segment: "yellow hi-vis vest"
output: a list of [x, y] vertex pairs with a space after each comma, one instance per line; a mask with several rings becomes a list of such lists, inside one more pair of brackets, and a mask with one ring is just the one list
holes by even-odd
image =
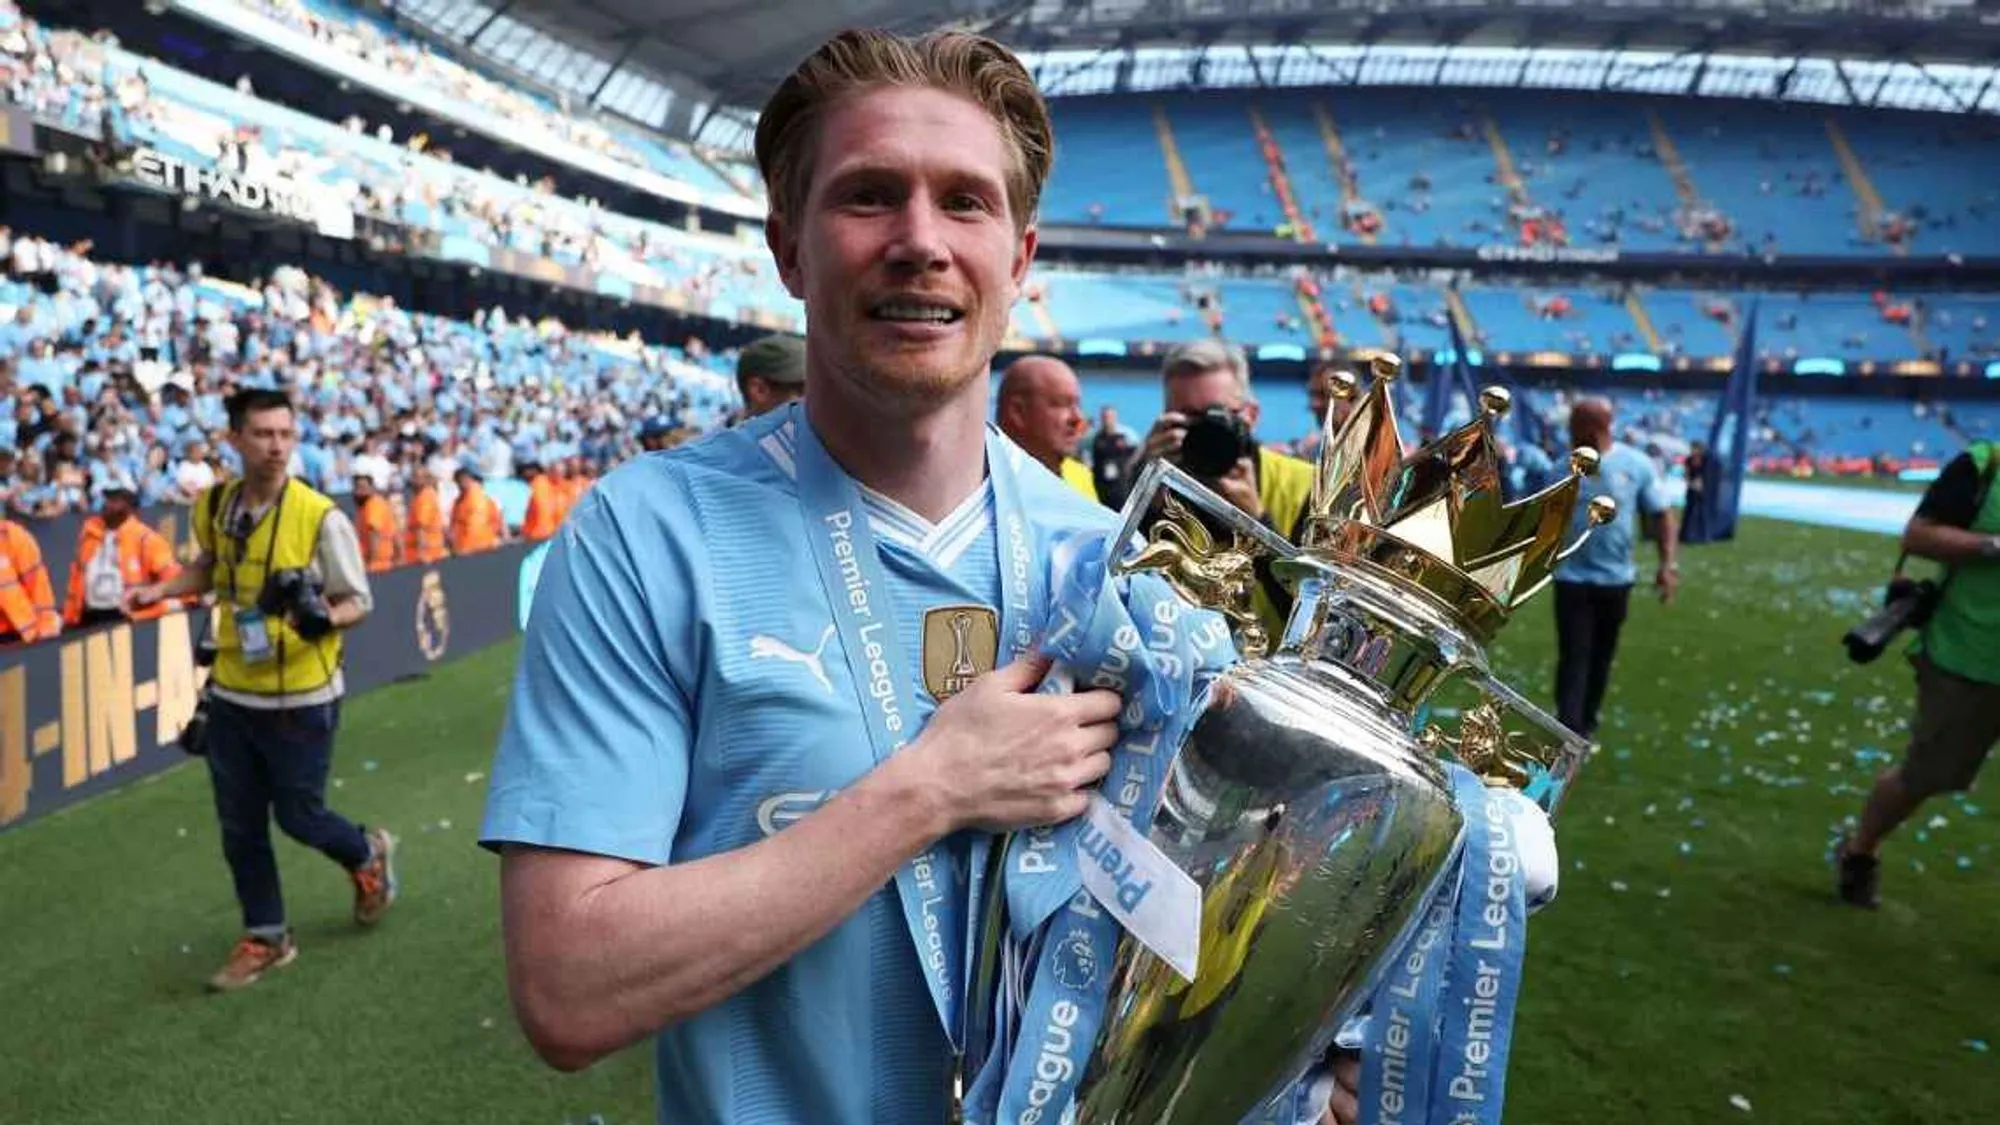
[[1094, 502], [1099, 502], [1100, 498], [1095, 487], [1093, 472], [1088, 465], [1074, 457], [1065, 457], [1061, 465], [1060, 474], [1063, 480], [1078, 492]]
[[239, 536], [237, 504], [243, 482], [236, 480], [207, 489], [197, 502], [194, 525], [201, 547], [216, 560], [210, 583], [217, 594], [213, 630], [218, 653], [210, 676], [216, 687], [246, 694], [279, 696], [325, 688], [339, 668], [343, 650], [341, 630], [334, 630], [315, 642], [301, 637], [282, 616], [265, 618], [272, 658], [254, 664], [244, 661], [234, 616], [239, 609], [255, 607], [270, 572], [308, 568], [313, 563], [323, 520], [335, 502], [296, 479], [288, 479], [276, 502], [267, 509], [247, 536]]

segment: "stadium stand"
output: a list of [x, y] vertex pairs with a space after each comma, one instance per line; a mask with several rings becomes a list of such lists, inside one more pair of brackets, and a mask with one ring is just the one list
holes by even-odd
[[210, 4], [207, 9], [218, 14], [256, 12], [306, 35], [339, 58], [375, 65], [421, 88], [515, 124], [525, 131], [519, 139], [531, 145], [541, 138], [553, 138], [631, 167], [649, 170], [702, 191], [743, 194], [746, 186], [726, 176], [693, 149], [641, 131], [575, 112], [572, 105], [491, 78], [422, 44], [391, 23], [347, 7], [318, 0], [245, 0]]
[[[1783, 365], [1824, 358], [1848, 363], [1914, 360], [2000, 362], [2000, 295], [1928, 294], [1905, 298], [1884, 293], [1689, 290], [1597, 282], [1503, 285], [1461, 273], [1451, 285], [1399, 279], [1395, 274], [1348, 271], [1312, 276], [1333, 326], [1336, 346], [1437, 350], [1450, 347], [1447, 319], [1454, 287], [1467, 316], [1467, 346], [1493, 351], [1550, 352], [1581, 356], [1639, 354], [1721, 361], [1733, 355], [1742, 318], [1753, 301], [1761, 307], [1758, 356]], [[1016, 316], [1015, 332], [1028, 339], [1169, 343], [1214, 333], [1251, 345], [1314, 343], [1316, 337], [1297, 295], [1300, 273], [1279, 277], [1242, 277], [1194, 267], [1188, 278], [1049, 266], [1032, 273], [1040, 315]]]
[[[1253, 113], [1260, 114], [1276, 143], [1288, 185], [1319, 238], [1413, 246], [1475, 247], [1495, 243], [1605, 246], [1634, 251], [1815, 254], [1892, 253], [1919, 247], [1934, 253], [1983, 253], [2000, 243], [2000, 143], [1992, 122], [1932, 120], [1929, 115], [1764, 104], [1511, 91], [1451, 92], [1416, 100], [1395, 89], [1070, 97], [1054, 101], [1060, 157], [1045, 211], [1050, 222], [1149, 227], [1167, 226], [1177, 191], [1165, 147], [1171, 137], [1192, 194], [1207, 199], [1209, 230], [1269, 233], [1286, 225], [1255, 132]], [[1371, 214], [1380, 226], [1365, 229], [1342, 219]]]
[[[1813, 107], [1502, 90], [1454, 91], [1421, 100], [1391, 88], [1055, 98], [1059, 151], [1042, 212], [1047, 224], [1260, 233], [1407, 247], [1602, 246], [1638, 251], [1875, 254], [2000, 245], [2000, 192], [1991, 124]], [[220, 388], [276, 380], [276, 355], [306, 364], [289, 378], [314, 402], [301, 475], [338, 492], [364, 456], [391, 457], [391, 490], [413, 436], [434, 458], [470, 458], [505, 479], [515, 459], [577, 455], [602, 464], [630, 450], [611, 435], [638, 419], [699, 427], [729, 408], [702, 349], [663, 348], [492, 311], [454, 321], [334, 286], [295, 267], [232, 282], [175, 266], [125, 266], [24, 235], [10, 239], [0, 297], [0, 360], [9, 368], [0, 433], [25, 448], [11, 502], [38, 512], [77, 508], [113, 478], [137, 481], [146, 500], [184, 498], [188, 482], [231, 467], [216, 440]], [[1962, 293], [1709, 289], [1580, 278], [1526, 280], [1470, 269], [1235, 266], [1193, 261], [1175, 271], [1039, 264], [1011, 321], [1011, 346], [1161, 346], [1215, 334], [1261, 349], [1389, 347], [1423, 356], [1449, 348], [1456, 316], [1474, 353], [1656, 358], [1726, 366], [1751, 301], [1760, 307], [1758, 356], [1776, 364], [2000, 363], [2000, 296]], [[657, 290], [673, 310], [768, 328], [802, 328], [801, 308], [780, 286], [761, 242], [670, 225], [557, 190], [554, 177], [504, 176], [457, 161], [445, 129], [398, 135], [357, 115], [318, 117], [121, 46], [115, 36], [45, 28], [0, 0], [0, 61], [8, 99], [51, 127], [145, 149], [192, 167], [310, 186], [320, 206], [422, 233], [411, 247], [441, 261], [524, 270], [562, 285], [586, 275], [601, 297]], [[321, 49], [313, 64], [369, 82], [368, 68], [464, 111], [512, 122], [517, 145], [546, 148], [550, 167], [576, 151], [750, 206], [759, 188], [743, 165], [511, 84], [442, 54], [385, 20], [322, 0], [204, 0], [190, 5], [249, 41], [290, 33]], [[1773, 400], [1760, 451], [1776, 465], [1873, 457], [1918, 464], [1992, 423], [1976, 404], [1906, 417], [1852, 401]], [[1640, 403], [1653, 432], [1693, 441], [1713, 406]], [[600, 385], [613, 397], [603, 410], [583, 398]]]
[[82, 133], [104, 119], [115, 138], [145, 145], [194, 167], [227, 169], [277, 180], [319, 184], [328, 204], [437, 233], [443, 258], [484, 263], [486, 247], [503, 247], [569, 265], [589, 265], [629, 287], [642, 284], [670, 291], [681, 306], [731, 320], [758, 317], [773, 326], [796, 324], [797, 304], [780, 288], [764, 248], [610, 213], [591, 203], [560, 198], [545, 184], [518, 184], [452, 163], [449, 152], [419, 134], [399, 144], [355, 119], [339, 124], [302, 114], [87, 37], [41, 29], [11, 5], [0, 5], [0, 19], [15, 19], [15, 33], [0, 41], [12, 73], [26, 74], [16, 104], [56, 108], [54, 124]]
[[464, 322], [408, 311], [383, 298], [339, 291], [298, 269], [285, 269], [251, 287], [172, 267], [130, 267], [96, 262], [77, 249], [0, 231], [0, 315], [0, 448], [19, 450], [14, 479], [0, 479], [0, 500], [12, 514], [42, 519], [92, 505], [99, 490], [118, 482], [137, 490], [143, 503], [184, 502], [218, 475], [236, 471], [234, 451], [222, 440], [224, 393], [245, 386], [290, 388], [304, 405], [295, 472], [317, 488], [345, 494], [357, 473], [369, 473], [386, 493], [401, 492], [421, 463], [446, 482], [457, 465], [471, 466], [493, 481], [507, 481], [521, 462], [584, 464], [596, 472], [636, 451], [639, 433], [706, 429], [733, 405], [733, 386], [701, 360], [727, 371], [730, 357], [648, 345], [633, 337], [569, 331], [559, 322], [511, 316], [497, 308]]
[[[1281, 182], [1308, 227], [1380, 209], [1382, 239], [1463, 244], [1511, 238], [1613, 240], [1648, 248], [1720, 244], [1679, 230], [1702, 183], [1746, 185], [1803, 234], [1839, 229], [1841, 247], [1859, 247], [1851, 199], [1822, 189], [1842, 177], [1822, 116], [1792, 107], [1730, 107], [1729, 122], [1691, 120], [1686, 105], [1501, 92], [1415, 103], [1382, 91], [1222, 93], [1198, 98], [1067, 98], [1054, 101], [1062, 148], [1044, 212], [1049, 221], [1166, 224], [1175, 198], [1166, 151], [1175, 151], [1192, 194], [1207, 197], [1216, 226], [1287, 224], [1272, 183]], [[113, 132], [194, 165], [317, 182], [335, 205], [437, 235], [437, 257], [486, 265], [494, 247], [598, 272], [613, 295], [640, 285], [670, 291], [678, 308], [796, 329], [800, 307], [779, 286], [761, 246], [654, 223], [456, 164], [445, 146], [423, 133], [397, 141], [355, 119], [323, 121], [95, 40], [14, 20], [1, 46], [24, 76], [15, 99], [80, 130], [107, 109]], [[1333, 307], [1300, 300], [1295, 281], [1230, 277], [1196, 291], [1166, 278], [1041, 269], [1042, 306], [1014, 324], [1019, 341], [1097, 339], [1170, 342], [1215, 331], [1250, 344], [1446, 347], [1445, 294], [1434, 279], [1317, 277]], [[1457, 277], [1469, 345], [1490, 350], [1719, 359], [1732, 353], [1741, 295], [1581, 285], [1510, 290]], [[1987, 362], [2000, 356], [1983, 297], [1951, 297], [1933, 331], [1923, 297], [1889, 300], [1877, 294], [1768, 294], [1760, 353], [1775, 360]], [[708, 167], [690, 152], [649, 140], [646, 157], [607, 127], [574, 120], [410, 42], [389, 25], [325, 5], [270, 1], [265, 11], [338, 52], [391, 68], [486, 109], [553, 121], [564, 139], [660, 170]], [[1948, 203], [1917, 212], [1940, 223], [1978, 222], [1992, 193], [1961, 176], [1947, 182]], [[1975, 129], [1918, 131], [1920, 154], [1979, 150]], [[1274, 174], [1259, 154], [1256, 123], [1287, 153]], [[1856, 115], [1842, 130], [1878, 147], [1883, 139]], [[1718, 205], [1722, 213], [1756, 214], [1748, 197]], [[1791, 233], [1754, 234], [1751, 242], [1793, 246]], [[1825, 175], [1803, 146], [1824, 147]]]

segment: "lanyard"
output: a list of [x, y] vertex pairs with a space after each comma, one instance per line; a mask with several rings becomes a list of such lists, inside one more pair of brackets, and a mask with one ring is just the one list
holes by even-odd
[[[916, 737], [915, 691], [922, 682], [921, 669], [907, 661], [897, 630], [897, 613], [857, 486], [825, 450], [801, 408], [793, 408], [798, 490], [807, 523], [807, 535], [856, 690], [876, 762], [884, 761]], [[975, 873], [969, 887], [940, 839], [900, 867], [895, 880], [912, 940], [943, 1028], [956, 1051], [962, 1041], [968, 899], [982, 881]], [[1000, 634], [1015, 655], [1027, 650], [1032, 638], [1033, 555], [1007, 448], [988, 431], [985, 454], [997, 509], [1002, 597]], [[985, 837], [975, 837], [970, 871], [977, 873], [984, 867]]]
[[263, 565], [263, 579], [268, 580], [280, 531], [279, 519], [291, 482], [289, 478], [281, 486], [277, 497], [265, 516], [239, 535], [235, 526], [242, 514], [243, 485], [238, 481], [229, 493], [227, 513], [214, 528], [218, 557], [222, 556], [221, 543], [225, 535], [233, 548], [228, 557], [228, 584], [227, 601], [234, 610], [239, 604], [238, 570], [249, 542], [267, 517], [271, 522], [272, 528]]

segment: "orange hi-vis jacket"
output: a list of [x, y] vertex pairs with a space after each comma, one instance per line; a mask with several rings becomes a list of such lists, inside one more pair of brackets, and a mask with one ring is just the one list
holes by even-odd
[[405, 541], [405, 561], [421, 564], [433, 563], [447, 557], [446, 532], [441, 503], [435, 486], [428, 486], [419, 490], [410, 500]]
[[388, 500], [377, 493], [357, 506], [356, 528], [366, 569], [371, 573], [386, 571], [398, 565], [401, 556], [402, 538], [393, 509]]
[[593, 479], [582, 473], [575, 473], [562, 482], [564, 503], [563, 510], [565, 518], [592, 485]]
[[540, 542], [552, 538], [560, 528], [564, 513], [564, 507], [556, 482], [545, 473], [537, 475], [530, 484], [530, 496], [522, 526], [523, 537], [530, 542]]
[[60, 634], [62, 625], [57, 612], [53, 588], [38, 545], [24, 526], [0, 517], [0, 636], [28, 643], [52, 638]]
[[490, 550], [500, 545], [505, 529], [504, 519], [500, 506], [480, 485], [473, 483], [462, 489], [454, 502], [449, 542], [453, 553], [462, 555]]
[[[181, 569], [166, 538], [137, 517], [129, 517], [114, 531], [109, 530], [100, 516], [90, 516], [80, 532], [76, 554], [69, 571], [67, 592], [63, 609], [63, 622], [72, 627], [80, 625], [87, 608], [116, 608], [115, 604], [90, 607], [88, 593], [92, 565], [107, 546], [114, 551], [120, 583], [117, 595], [138, 585], [170, 581]], [[181, 603], [164, 599], [128, 613], [132, 620], [146, 620], [161, 617]]]

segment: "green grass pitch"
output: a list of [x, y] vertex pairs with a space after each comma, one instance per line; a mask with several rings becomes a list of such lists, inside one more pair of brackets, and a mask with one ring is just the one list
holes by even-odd
[[[1867, 668], [1847, 664], [1837, 637], [1868, 605], [1893, 553], [1885, 538], [1751, 521], [1738, 543], [1687, 551], [1681, 602], [1635, 601], [1607, 710], [1603, 751], [1584, 773], [1560, 824], [1564, 869], [1560, 900], [1534, 921], [1509, 1087], [1509, 1121], [1529, 1125], [1775, 1123], [1810, 1125], [1989, 1122], [2000, 1108], [2000, 953], [1999, 813], [1983, 811], [1979, 794], [1935, 803], [1891, 845], [1882, 911], [1859, 913], [1832, 901], [1826, 848], [1883, 756], [1899, 751], [1911, 698], [1908, 667], [1895, 655]], [[183, 768], [0, 837], [0, 1121], [10, 1125], [128, 1125], [135, 1122], [583, 1124], [594, 1113], [613, 1125], [651, 1121], [650, 1062], [641, 1048], [571, 1077], [541, 1067], [514, 1029], [502, 981], [494, 860], [472, 842], [515, 649], [508, 645], [441, 668], [431, 680], [383, 689], [349, 702], [337, 760], [336, 807], [399, 832], [406, 897], [377, 933], [355, 931], [344, 876], [286, 840], [279, 853], [303, 954], [296, 964], [241, 995], [210, 997], [201, 988], [235, 936], [236, 917], [202, 770]], [[1546, 701], [1554, 633], [1546, 600], [1522, 612], [1500, 649], [1511, 682]]]

